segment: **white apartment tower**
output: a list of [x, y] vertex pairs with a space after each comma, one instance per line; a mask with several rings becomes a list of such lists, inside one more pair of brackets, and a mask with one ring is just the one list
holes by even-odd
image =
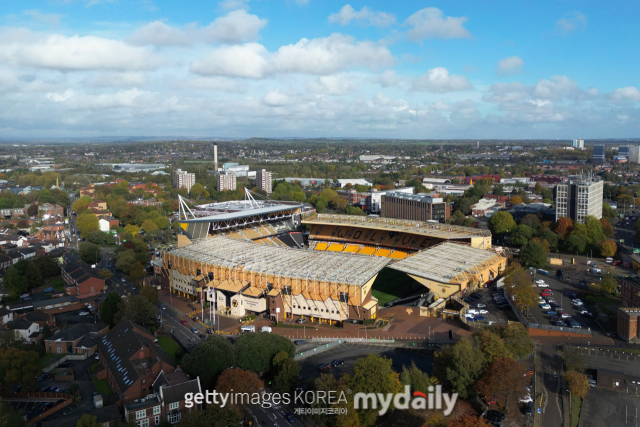
[[582, 139], [572, 139], [572, 147], [582, 150], [584, 149], [584, 140]]
[[590, 215], [598, 219], [602, 219], [603, 193], [603, 181], [596, 180], [593, 176], [586, 177], [574, 177], [566, 184], [558, 184], [556, 187], [556, 221], [561, 217], [565, 217], [570, 218], [576, 222], [584, 224], [586, 216]]
[[226, 172], [218, 175], [216, 188], [218, 192], [228, 190], [236, 190], [236, 175], [232, 172]]
[[180, 169], [178, 169], [173, 172], [173, 183], [172, 188], [184, 188], [189, 192], [191, 188], [195, 183], [195, 173], [189, 173]]
[[272, 194], [272, 173], [263, 169], [256, 172], [256, 181], [257, 187], [263, 190], [268, 194]]

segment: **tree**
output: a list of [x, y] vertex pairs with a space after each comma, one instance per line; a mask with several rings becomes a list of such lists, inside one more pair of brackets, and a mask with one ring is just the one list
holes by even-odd
[[516, 224], [511, 215], [507, 212], [503, 211], [500, 211], [492, 215], [488, 223], [488, 226], [493, 235], [500, 236], [507, 234], [510, 231], [516, 229]]
[[525, 365], [510, 358], [500, 358], [488, 366], [485, 374], [478, 382], [476, 386], [476, 390], [479, 395], [484, 397], [485, 401], [492, 400], [497, 400], [502, 407], [507, 411], [511, 403], [515, 401], [524, 388], [527, 382], [527, 378], [525, 375], [526, 369]]
[[150, 219], [147, 219], [142, 222], [141, 226], [142, 230], [146, 233], [154, 231], [158, 229], [158, 228], [154, 221]]
[[508, 295], [516, 297], [515, 304], [522, 311], [527, 311], [532, 307], [536, 305], [538, 300], [538, 294], [534, 291], [533, 282], [530, 275], [517, 263], [513, 263], [504, 272], [505, 283]]
[[95, 264], [101, 259], [100, 252], [100, 247], [92, 243], [88, 242], [81, 242], [79, 246], [79, 254], [81, 259], [85, 262], [90, 265]]
[[478, 347], [483, 354], [486, 363], [492, 363], [497, 360], [504, 357], [512, 357], [511, 352], [506, 347], [504, 342], [500, 337], [487, 329], [483, 329], [471, 335], [476, 342]]
[[98, 423], [97, 421], [97, 417], [86, 413], [82, 415], [82, 416], [78, 421], [76, 425], [76, 427], [101, 427], [103, 423]]
[[90, 197], [86, 196], [83, 196], [74, 201], [72, 205], [72, 210], [78, 215], [80, 215], [83, 211], [87, 209], [88, 205], [92, 201]]
[[559, 235], [554, 232], [548, 228], [544, 228], [540, 233], [540, 237], [548, 242], [549, 248], [551, 251], [555, 251], [558, 249], [558, 245]]
[[436, 354], [434, 370], [438, 379], [449, 387], [453, 392], [458, 394], [462, 399], [466, 399], [470, 397], [469, 392], [482, 373], [485, 363], [482, 353], [467, 338], [463, 338], [454, 345], [450, 346], [445, 346], [442, 351]]
[[43, 284], [43, 277], [37, 265], [34, 261], [30, 261], [26, 270], [25, 275], [27, 282], [28, 289], [32, 289], [39, 286]]
[[603, 218], [602, 218], [598, 221], [600, 221], [602, 228], [603, 231], [606, 237], [612, 237], [614, 233], [614, 230], [611, 224], [607, 219]]
[[222, 407], [215, 405], [210, 405], [204, 410], [187, 412], [182, 418], [179, 424], [179, 427], [222, 427], [237, 426], [242, 424], [242, 414], [229, 405]]
[[512, 205], [523, 204], [524, 202], [520, 195], [515, 195], [510, 198], [510, 204]]
[[536, 215], [532, 214], [527, 214], [520, 220], [520, 224], [529, 226], [532, 230], [537, 230], [540, 226], [540, 221], [538, 217]]
[[42, 256], [35, 258], [34, 262], [35, 262], [42, 275], [47, 278], [56, 276], [60, 274], [60, 268], [56, 258], [48, 256]]
[[563, 246], [565, 250], [571, 253], [584, 253], [587, 244], [586, 240], [582, 237], [578, 235], [571, 234], [565, 241]]
[[400, 379], [401, 385], [409, 385], [412, 392], [417, 391], [427, 394], [428, 392], [428, 387], [432, 385], [430, 382], [428, 374], [422, 371], [416, 366], [413, 360], [411, 366], [408, 368], [403, 365], [402, 371], [400, 374]]
[[137, 283], [146, 275], [146, 271], [144, 267], [140, 262], [136, 261], [131, 267], [129, 273], [129, 274], [133, 280]]
[[464, 415], [458, 419], [450, 421], [447, 427], [487, 427], [491, 426], [488, 420], [483, 418], [470, 415]]
[[204, 340], [200, 342], [192, 352], [184, 356], [181, 362], [181, 367], [189, 374], [193, 376], [199, 376], [203, 389], [212, 389], [218, 376], [226, 369], [237, 365], [235, 345], [231, 344], [225, 337], [218, 335], [210, 335]]
[[157, 315], [157, 311], [154, 305], [147, 299], [139, 295], [134, 295], [120, 301], [117, 312], [114, 316], [114, 323], [116, 324], [123, 319], [127, 319], [142, 325], [151, 325], [155, 323]]
[[533, 230], [528, 226], [523, 224], [521, 225], [517, 225], [513, 231], [509, 235], [509, 240], [513, 245], [521, 246], [525, 244], [530, 240], [533, 235]]
[[196, 183], [192, 185], [193, 186], [189, 189], [189, 193], [191, 197], [197, 200], [198, 200], [204, 195], [205, 191], [205, 189], [203, 185], [199, 183]]
[[28, 220], [24, 219], [19, 219], [16, 223], [17, 228], [21, 229], [25, 229], [29, 227], [29, 223]]
[[510, 352], [515, 359], [523, 359], [532, 353], [534, 349], [534, 344], [525, 326], [520, 323], [510, 322], [507, 327], [500, 329], [500, 334], [505, 346]]
[[360, 207], [352, 206], [346, 206], [345, 209], [345, 214], [348, 215], [366, 216], [366, 214]]
[[[130, 274], [129, 273], [133, 264], [137, 262], [136, 254], [134, 250], [130, 249], [126, 250], [117, 253], [115, 267], [120, 271], [126, 274]], [[133, 242], [128, 241], [125, 243], [133, 245]]]
[[610, 239], [608, 239], [599, 244], [598, 247], [600, 254], [603, 257], [612, 257], [616, 254], [617, 250], [617, 245], [615, 241]]
[[224, 370], [220, 375], [216, 383], [215, 389], [220, 393], [246, 393], [251, 396], [254, 393], [258, 393], [264, 386], [264, 384], [254, 372], [247, 371], [237, 367]]
[[38, 213], [38, 206], [35, 204], [31, 204], [27, 209], [27, 214], [30, 216], [36, 216]]
[[565, 375], [568, 390], [574, 395], [578, 396], [581, 398], [585, 397], [589, 388], [588, 380], [586, 375], [582, 373], [574, 371], [568, 371]]
[[160, 217], [153, 219], [154, 222], [158, 228], [163, 230], [168, 229], [171, 225], [171, 224], [169, 219], [165, 217]]
[[566, 239], [571, 232], [573, 228], [573, 220], [566, 217], [562, 217], [557, 220], [554, 230], [556, 234], [560, 234]]
[[85, 211], [85, 212], [78, 216], [76, 220], [76, 226], [79, 232], [85, 236], [89, 236], [93, 232], [99, 230], [99, 220], [97, 216], [89, 211]]
[[7, 269], [3, 283], [5, 289], [9, 292], [12, 297], [17, 297], [21, 295], [27, 291], [28, 287], [28, 279], [14, 266], [12, 266]]
[[586, 360], [579, 350], [574, 347], [565, 345], [563, 347], [563, 355], [565, 370], [569, 371], [584, 372], [586, 369]]
[[239, 337], [235, 344], [238, 356], [237, 365], [244, 369], [254, 372], [266, 372], [270, 370], [274, 356], [278, 353], [282, 351], [293, 357], [296, 348], [290, 340], [279, 335], [271, 334], [257, 333], [255, 334], [246, 334]]
[[121, 301], [121, 297], [119, 293], [115, 291], [110, 291], [107, 295], [100, 308], [100, 319], [104, 322], [111, 325], [115, 325], [114, 319], [115, 315], [118, 310], [118, 306]]
[[158, 293], [156, 289], [154, 287], [150, 286], [143, 286], [140, 291], [140, 295], [144, 297], [149, 300], [149, 301], [155, 305], [158, 301]]
[[24, 419], [22, 413], [15, 409], [9, 403], [3, 402], [0, 397], [0, 427], [26, 427], [29, 425]]
[[28, 351], [16, 348], [9, 348], [0, 358], [0, 378], [3, 378], [5, 383], [12, 384], [20, 383], [24, 386], [30, 386], [34, 384], [37, 377], [42, 373], [42, 369], [39, 358], [39, 354], [35, 351]]
[[585, 224], [587, 231], [589, 242], [593, 244], [599, 243], [604, 241], [606, 237], [602, 227], [600, 220], [592, 216], [588, 215], [585, 219]]
[[291, 358], [286, 352], [280, 352], [275, 356], [282, 355], [287, 357], [277, 365], [277, 373], [275, 377], [275, 384], [278, 389], [283, 392], [290, 392], [296, 384], [298, 380], [298, 376], [301, 368], [298, 363]]
[[103, 269], [98, 272], [98, 274], [105, 280], [106, 280], [110, 279], [113, 275], [114, 274], [110, 271], [105, 269]]
[[[384, 357], [378, 354], [368, 354], [367, 356], [356, 360], [352, 376], [350, 377], [349, 384], [353, 393], [370, 393], [373, 389], [378, 393], [390, 393], [394, 394], [400, 391], [400, 383], [398, 375], [392, 368], [392, 360]], [[371, 409], [361, 409], [358, 413], [358, 417], [360, 421], [360, 426], [365, 427], [374, 425], [377, 418], [377, 410]]]
[[611, 296], [618, 288], [618, 281], [615, 275], [609, 270], [603, 277], [600, 283], [602, 290]]
[[136, 235], [139, 233], [140, 229], [141, 228], [133, 224], [128, 224], [123, 229], [125, 233], [128, 233], [132, 235]]
[[546, 265], [547, 257], [548, 253], [544, 246], [538, 242], [530, 241], [525, 246], [522, 250], [520, 255], [520, 259], [524, 265], [536, 267], [540, 268]]

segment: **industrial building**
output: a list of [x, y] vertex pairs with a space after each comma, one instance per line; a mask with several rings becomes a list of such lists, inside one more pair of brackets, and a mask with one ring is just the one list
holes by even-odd
[[189, 192], [191, 188], [195, 183], [195, 173], [188, 173], [187, 171], [183, 171], [180, 169], [178, 169], [173, 172], [172, 188], [184, 188]]
[[570, 218], [574, 221], [580, 223], [584, 223], [586, 216], [590, 215], [598, 219], [602, 218], [603, 192], [603, 182], [592, 176], [583, 177], [581, 176], [572, 176], [568, 183], [564, 183], [556, 185], [556, 221], [562, 217]]
[[437, 221], [443, 223], [447, 221], [451, 214], [451, 208], [442, 197], [438, 197], [433, 195], [424, 193], [418, 194], [409, 194], [402, 192], [388, 191], [381, 199], [381, 216], [387, 218], [393, 218], [417, 221]]

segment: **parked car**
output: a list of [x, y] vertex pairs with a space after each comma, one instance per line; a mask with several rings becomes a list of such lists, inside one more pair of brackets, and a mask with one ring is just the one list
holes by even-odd
[[201, 334], [199, 335], [200, 339], [204, 339], [202, 340], [206, 339], [206, 335], [205, 334]]
[[332, 366], [334, 367], [345, 364], [343, 360], [333, 360], [331, 363]]
[[302, 345], [307, 343], [307, 341], [305, 340], [295, 340], [292, 342], [296, 345]]
[[526, 403], [523, 409], [523, 413], [528, 416], [531, 416], [533, 413], [533, 402], [530, 402]]
[[476, 316], [475, 320], [478, 321], [483, 321], [487, 320], [486, 317], [482, 316]]
[[540, 288], [548, 288], [549, 286], [549, 285], [543, 282], [544, 283], [539, 283], [536, 285]]
[[480, 303], [475, 306], [478, 308], [486, 308], [486, 306], [487, 305], [483, 304]]
[[297, 320], [297, 323], [302, 324], [306, 322], [308, 320], [305, 318], [301, 318]]
[[489, 312], [489, 311], [485, 309], [482, 309], [478, 310], [478, 313], [481, 314], [488, 314]]
[[571, 299], [575, 299], [577, 298], [577, 294], [573, 292], [567, 292], [567, 297], [569, 297]]
[[322, 372], [323, 371], [331, 367], [331, 364], [327, 363], [324, 363], [318, 366], [318, 371]]
[[197, 328], [193, 327], [192, 326], [191, 331], [192, 333], [197, 334], [199, 333], [199, 330]]
[[545, 303], [546, 304], [541, 304], [540, 308], [543, 310], [550, 310], [551, 308], [551, 306], [550, 305]]
[[272, 328], [269, 326], [264, 326], [261, 328], [261, 332], [266, 333], [272, 333]]
[[593, 388], [594, 387], [596, 387], [596, 381], [591, 379], [588, 379], [589, 386]]
[[187, 325], [188, 324], [186, 320], [182, 320], [180, 323], [183, 325]]

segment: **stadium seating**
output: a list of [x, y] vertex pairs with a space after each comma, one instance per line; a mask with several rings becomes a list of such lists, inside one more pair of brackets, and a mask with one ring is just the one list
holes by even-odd
[[342, 252], [346, 245], [338, 243], [332, 243], [327, 249], [327, 251], [336, 252]]
[[372, 247], [363, 247], [358, 253], [358, 254], [365, 255], [372, 255], [377, 249], [378, 248]]
[[387, 257], [390, 255], [392, 251], [390, 249], [382, 248], [378, 248], [373, 255], [383, 257]]
[[396, 259], [400, 260], [406, 258], [408, 254], [407, 253], [402, 251], [394, 250], [388, 257], [392, 259]]
[[257, 229], [248, 227], [242, 230], [243, 234], [249, 238], [250, 239], [257, 239], [263, 237], [264, 237]]
[[328, 243], [324, 242], [319, 242], [315, 247], [314, 249], [317, 250], [321, 251], [325, 251], [327, 249]]
[[345, 250], [344, 248], [343, 252], [348, 253], [356, 253], [364, 246], [360, 245], [358, 245], [348, 244], [350, 245], [346, 245]]

